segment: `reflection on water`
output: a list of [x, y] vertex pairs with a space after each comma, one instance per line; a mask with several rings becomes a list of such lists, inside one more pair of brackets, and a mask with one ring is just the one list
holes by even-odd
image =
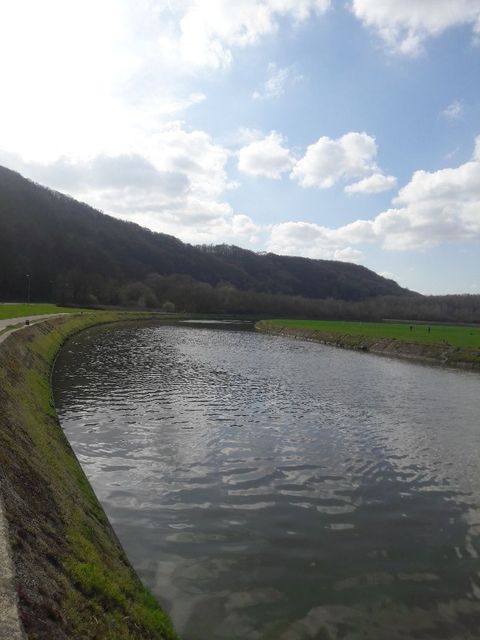
[[75, 337], [59, 357], [55, 378], [56, 403], [61, 423], [140, 577], [159, 597], [185, 640], [306, 640], [333, 638], [380, 640], [388, 639], [478, 639], [480, 624], [480, 474], [478, 464], [480, 437], [480, 378], [475, 374], [446, 371], [288, 339], [243, 332], [185, 327], [137, 328], [98, 328]]

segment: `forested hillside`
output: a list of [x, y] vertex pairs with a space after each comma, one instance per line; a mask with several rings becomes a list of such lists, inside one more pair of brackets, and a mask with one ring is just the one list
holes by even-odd
[[31, 299], [81, 303], [96, 302], [114, 304], [135, 298], [137, 294], [147, 302], [155, 274], [166, 276], [185, 276], [210, 287], [231, 286], [238, 290], [275, 295], [301, 296], [306, 298], [357, 301], [379, 296], [403, 296], [409, 293], [394, 283], [361, 266], [345, 263], [256, 253], [231, 246], [197, 247], [186, 244], [171, 236], [152, 232], [135, 224], [118, 220], [64, 195], [40, 186], [5, 168], [0, 167], [0, 300], [26, 299], [29, 283]]

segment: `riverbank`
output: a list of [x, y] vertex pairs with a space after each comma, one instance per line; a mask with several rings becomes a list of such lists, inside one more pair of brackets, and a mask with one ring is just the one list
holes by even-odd
[[94, 325], [125, 320], [151, 320], [153, 314], [100, 312], [52, 318], [18, 331], [3, 342], [0, 349], [0, 484], [17, 596], [19, 617], [27, 638], [38, 640], [66, 640], [71, 638], [117, 640], [151, 639], [174, 640], [177, 636], [168, 618], [157, 602], [141, 584], [124, 553], [59, 424], [54, 408], [50, 383], [51, 369], [57, 353], [69, 336]]
[[[255, 324], [256, 331], [316, 342], [337, 347], [418, 361], [477, 370], [480, 371], [480, 348], [476, 346], [478, 329], [471, 330], [476, 332], [470, 340], [457, 337], [451, 340], [458, 344], [451, 344], [439, 337], [438, 342], [432, 326], [428, 331], [428, 326], [422, 327], [422, 335], [418, 330], [414, 338], [409, 336], [410, 326], [404, 324], [400, 338], [392, 334], [388, 337], [376, 335], [373, 323], [332, 323], [320, 321], [264, 320]], [[394, 325], [386, 324], [385, 333], [394, 333]], [[417, 327], [412, 327], [412, 335]], [[470, 335], [469, 328], [464, 331]]]

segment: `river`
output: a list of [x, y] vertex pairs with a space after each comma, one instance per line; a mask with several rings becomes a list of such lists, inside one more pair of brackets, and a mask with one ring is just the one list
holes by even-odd
[[54, 377], [55, 400], [60, 422], [138, 574], [170, 614], [183, 640], [452, 639], [478, 639], [480, 632], [480, 376], [252, 332], [190, 326], [119, 326], [94, 328], [72, 338], [57, 359]]

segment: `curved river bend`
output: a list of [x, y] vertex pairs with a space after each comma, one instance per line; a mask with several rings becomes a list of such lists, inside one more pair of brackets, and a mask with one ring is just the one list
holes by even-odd
[[261, 334], [190, 327], [113, 327], [92, 329], [73, 338], [58, 358], [54, 381], [56, 403], [60, 421], [137, 572], [170, 613], [184, 640], [298, 640], [335, 638], [356, 639], [478, 639], [480, 626], [480, 377], [476, 374], [445, 370]]

